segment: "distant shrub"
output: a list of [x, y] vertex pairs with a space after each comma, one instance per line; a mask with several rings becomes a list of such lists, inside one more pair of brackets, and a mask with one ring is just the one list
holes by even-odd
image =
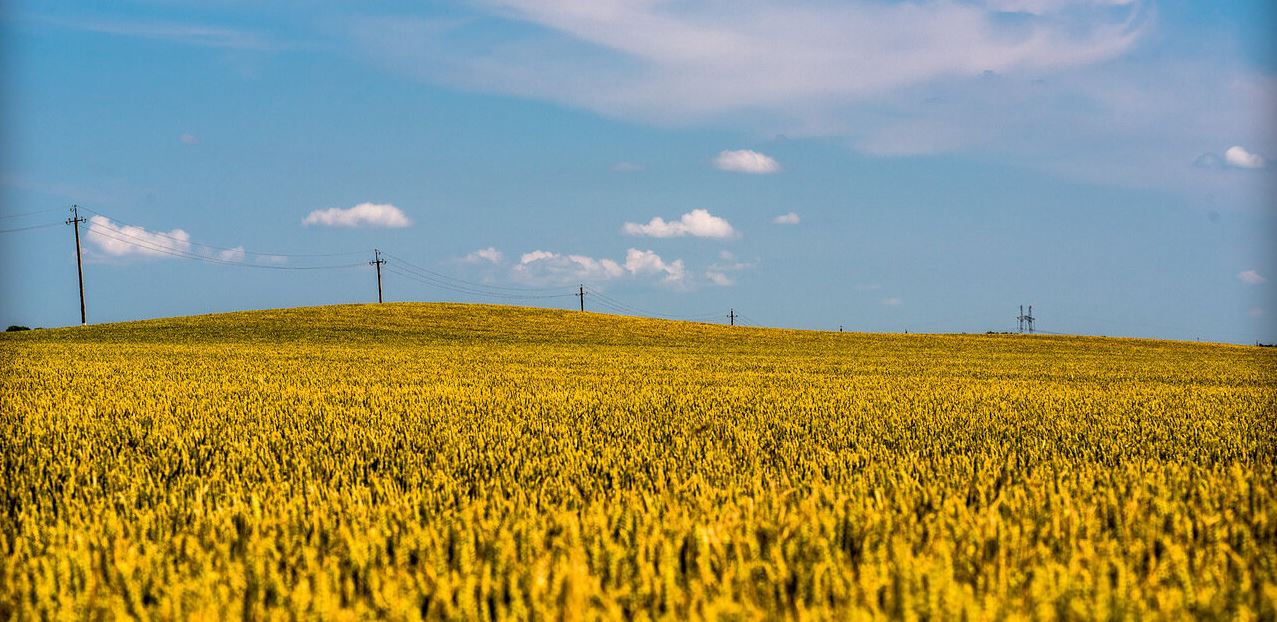
[[5, 332], [11, 332], [26, 331], [31, 330], [29, 327], [18, 325], [9, 325]]

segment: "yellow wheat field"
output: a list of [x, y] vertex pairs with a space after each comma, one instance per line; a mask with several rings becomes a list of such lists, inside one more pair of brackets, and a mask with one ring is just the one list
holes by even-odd
[[507, 307], [391, 304], [259, 312], [22, 333], [0, 337], [0, 535], [0, 619], [688, 619], [1274, 619], [1277, 614], [1277, 401], [1275, 352], [1252, 347], [1073, 337], [870, 335], [747, 329]]

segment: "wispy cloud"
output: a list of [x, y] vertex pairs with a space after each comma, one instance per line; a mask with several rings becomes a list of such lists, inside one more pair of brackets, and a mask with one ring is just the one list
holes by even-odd
[[734, 237], [738, 234], [727, 220], [713, 215], [706, 209], [696, 209], [682, 215], [678, 221], [667, 221], [659, 217], [654, 217], [647, 224], [625, 223], [622, 230], [626, 235], [663, 238], [688, 236], [710, 238], [727, 238]]
[[730, 275], [753, 268], [755, 264], [750, 262], [738, 261], [732, 253], [724, 250], [718, 255], [721, 261], [711, 264], [705, 272], [705, 276], [712, 284], [724, 287], [734, 285], [737, 280]]
[[1021, 13], [1033, 15], [1045, 15], [1080, 6], [1087, 8], [1118, 7], [1133, 4], [1137, 0], [985, 0], [984, 4], [991, 9], [1009, 13]]
[[35, 19], [55, 26], [88, 32], [165, 41], [201, 47], [264, 51], [278, 49], [283, 47], [260, 33], [233, 28], [168, 21], [148, 20], [126, 20], [99, 18], [68, 18], [40, 17]]
[[776, 216], [772, 219], [773, 224], [790, 225], [800, 224], [800, 219], [799, 215], [792, 211], [787, 213]]
[[189, 133], [183, 133], [178, 136], [178, 141], [184, 144], [189, 145], [193, 145], [199, 143], [198, 137], [193, 134]]
[[1207, 152], [1199, 155], [1193, 162], [1193, 167], [1208, 170], [1217, 170], [1223, 168], [1224, 162], [1220, 156], [1214, 153]]
[[646, 170], [644, 166], [640, 164], [628, 161], [621, 161], [614, 164], [610, 167], [610, 171], [622, 173], [639, 172]]
[[450, 45], [461, 25], [431, 21], [386, 20], [362, 25], [357, 34], [371, 52], [437, 79], [468, 87], [549, 99], [595, 110], [607, 115], [658, 121], [682, 121], [733, 112], [762, 111], [789, 116], [802, 109], [819, 116], [829, 108], [944, 77], [976, 75], [983, 71], [1050, 70], [1109, 60], [1129, 50], [1140, 34], [1141, 2], [1020, 2], [1028, 19], [1005, 20], [1007, 2], [833, 3], [816, 1], [736, 3], [729, 12], [694, 3], [551, 0], [492, 0], [479, 5], [499, 17], [540, 26], [537, 32], [484, 48]]
[[246, 258], [246, 252], [242, 245], [234, 248], [219, 250], [215, 253], [216, 258], [222, 261], [235, 262], [243, 262]]
[[399, 208], [391, 204], [378, 204], [365, 202], [347, 209], [333, 208], [312, 211], [302, 221], [302, 225], [348, 228], [404, 228], [413, 224]]
[[723, 272], [712, 270], [706, 270], [706, 277], [712, 284], [723, 287], [726, 287], [734, 285], [735, 281]]
[[753, 174], [766, 174], [778, 172], [780, 167], [776, 160], [764, 154], [751, 150], [729, 150], [721, 151], [712, 162], [717, 169], [730, 172], [737, 172]]
[[903, 304], [903, 299], [896, 297], [889, 297], [882, 300], [882, 304], [888, 306], [898, 306]]

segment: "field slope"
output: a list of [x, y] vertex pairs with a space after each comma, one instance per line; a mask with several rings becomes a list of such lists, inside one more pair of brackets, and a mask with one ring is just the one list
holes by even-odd
[[1277, 351], [1250, 347], [1081, 337], [874, 335], [750, 329], [510, 307], [435, 304], [382, 304], [253, 312], [8, 334], [0, 337], [0, 619], [127, 617], [189, 619], [301, 617], [398, 619], [804, 617], [1272, 619], [1277, 615]]

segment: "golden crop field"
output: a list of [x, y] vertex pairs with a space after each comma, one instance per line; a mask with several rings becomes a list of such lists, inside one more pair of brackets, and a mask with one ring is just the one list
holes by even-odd
[[384, 304], [254, 312], [9, 334], [0, 338], [2, 447], [0, 613], [2, 619], [691, 619], [1274, 619], [1277, 615], [1277, 353], [1262, 348], [1140, 340], [1016, 335], [886, 335], [754, 329], [507, 307], [436, 304]]

